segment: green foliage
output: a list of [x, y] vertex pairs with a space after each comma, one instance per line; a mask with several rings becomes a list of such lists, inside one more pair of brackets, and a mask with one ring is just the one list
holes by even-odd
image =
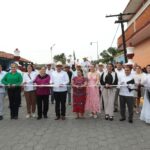
[[64, 53], [62, 53], [58, 55], [55, 55], [53, 58], [55, 62], [61, 61], [63, 64], [66, 64], [66, 57]]
[[113, 63], [114, 62], [114, 58], [119, 54], [121, 53], [120, 50], [117, 49], [113, 47], [111, 47], [106, 50], [102, 50], [104, 51], [100, 53], [101, 58], [102, 57], [99, 61], [103, 63], [109, 63], [109, 62]]

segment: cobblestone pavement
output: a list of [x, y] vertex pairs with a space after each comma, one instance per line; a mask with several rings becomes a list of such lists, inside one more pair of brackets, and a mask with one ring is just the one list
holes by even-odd
[[127, 121], [123, 122], [119, 122], [119, 113], [115, 113], [115, 119], [113, 122], [104, 120], [104, 113], [96, 119], [90, 118], [86, 114], [86, 118], [78, 120], [74, 119], [74, 115], [71, 111], [71, 106], [67, 106], [67, 119], [64, 121], [61, 120], [57, 121], [54, 120], [55, 116], [54, 111], [54, 105], [50, 104], [49, 114], [48, 115], [48, 119], [37, 120], [32, 118], [32, 119], [25, 119], [26, 112], [26, 108], [25, 103], [23, 97], [23, 105], [20, 109], [19, 116], [19, 120], [10, 120], [8, 105], [8, 99], [5, 100], [5, 111], [4, 120], [0, 122], [0, 150], [150, 150], [150, 126], [139, 120], [139, 116], [135, 115], [133, 124], [129, 124]]

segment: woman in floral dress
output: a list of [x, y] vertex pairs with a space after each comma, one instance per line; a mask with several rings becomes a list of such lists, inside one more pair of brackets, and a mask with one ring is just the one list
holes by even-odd
[[84, 116], [84, 112], [86, 97], [86, 80], [83, 76], [83, 74], [82, 70], [78, 70], [77, 72], [77, 76], [72, 79], [73, 95], [73, 112], [75, 112], [77, 116], [76, 119], [83, 118]]

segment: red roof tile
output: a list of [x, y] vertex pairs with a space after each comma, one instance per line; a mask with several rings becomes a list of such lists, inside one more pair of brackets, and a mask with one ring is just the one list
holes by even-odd
[[[14, 55], [13, 54], [1, 51], [0, 52], [0, 58], [11, 59], [13, 60], [14, 59]], [[33, 62], [26, 59], [21, 57], [19, 61], [26, 62]]]

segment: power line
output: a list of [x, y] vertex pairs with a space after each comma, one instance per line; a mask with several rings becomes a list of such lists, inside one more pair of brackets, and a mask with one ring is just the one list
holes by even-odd
[[120, 24], [118, 24], [118, 26], [116, 30], [115, 34], [111, 43], [111, 47], [110, 45], [111, 48], [113, 44], [117, 34], [118, 30], [120, 26]]

